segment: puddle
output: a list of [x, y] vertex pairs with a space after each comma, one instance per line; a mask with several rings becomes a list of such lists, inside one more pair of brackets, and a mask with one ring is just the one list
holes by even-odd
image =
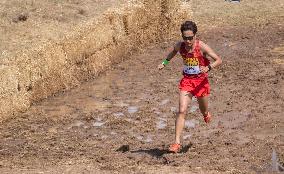
[[185, 140], [189, 139], [192, 135], [190, 134], [185, 135], [183, 136], [183, 140]]
[[230, 129], [236, 128], [240, 125], [244, 123], [251, 117], [251, 113], [247, 112], [226, 112], [228, 113], [224, 113], [220, 118], [223, 118], [219, 121], [221, 122], [220, 124], [226, 128], [232, 128]]
[[128, 113], [132, 114], [138, 111], [138, 107], [134, 106], [129, 106], [128, 109]]
[[110, 134], [112, 135], [116, 135], [117, 133], [112, 131]]
[[225, 1], [233, 3], [240, 3], [240, 0], [225, 0]]
[[103, 135], [102, 134], [101, 139], [103, 139], [103, 140], [108, 138], [108, 135]]
[[85, 124], [81, 121], [78, 120], [76, 121], [67, 128], [70, 129], [74, 127], [80, 127], [84, 125]]
[[73, 126], [78, 127], [82, 126], [83, 125], [85, 124], [81, 121], [75, 121], [75, 124], [74, 122]]
[[193, 105], [190, 109], [190, 111], [188, 112], [192, 113], [196, 111], [199, 107], [195, 105]]
[[277, 155], [275, 149], [273, 149], [272, 156], [272, 161], [271, 165], [272, 169], [273, 172], [277, 172], [278, 170], [277, 159]]
[[147, 136], [146, 140], [144, 140], [144, 142], [149, 143], [153, 141], [151, 136]]
[[119, 113], [114, 113], [112, 114], [116, 117], [121, 117], [125, 115], [121, 112], [117, 112]]
[[93, 123], [93, 126], [96, 127], [100, 127], [104, 125], [105, 123], [106, 122], [97, 121]]
[[87, 112], [98, 111], [104, 111], [111, 107], [112, 107], [112, 105], [109, 101], [95, 100], [92, 98], [84, 98], [78, 99], [80, 98], [74, 99], [73, 98], [75, 97], [72, 97], [72, 99], [69, 99], [74, 101], [71, 105], [70, 103], [71, 107], [79, 108], [77, 109], [83, 110]]
[[133, 137], [136, 137], [139, 141], [143, 141], [144, 142], [149, 143], [153, 141], [152, 136], [148, 135], [146, 138], [141, 135], [136, 135]]
[[161, 101], [159, 105], [161, 106], [166, 104], [171, 100], [168, 99], [163, 100], [162, 103]]
[[271, 172], [283, 172], [284, 171], [284, 167], [282, 166], [278, 163], [278, 159], [275, 149], [273, 149], [272, 156], [271, 168]]
[[193, 128], [200, 123], [198, 122], [200, 121], [194, 120], [196, 119], [192, 119], [190, 120], [186, 120], [185, 123], [185, 128]]
[[125, 119], [127, 122], [134, 122], [134, 120], [129, 118]]
[[160, 129], [164, 129], [167, 125], [167, 123], [163, 120], [159, 120], [156, 124], [156, 128], [159, 130]]
[[135, 137], [139, 140], [143, 140], [143, 136], [140, 135]]
[[166, 117], [165, 119], [166, 115], [165, 113], [163, 116], [164, 117], [158, 117], [158, 119], [163, 121], [167, 121]]
[[254, 170], [258, 173], [283, 173], [284, 169], [283, 165], [281, 165], [278, 161], [277, 153], [276, 152], [274, 148], [273, 147], [272, 153], [271, 162], [270, 162], [261, 169], [259, 170], [260, 169], [256, 169]]
[[176, 107], [172, 107], [170, 108], [171, 112], [176, 113], [178, 112], [178, 109]]

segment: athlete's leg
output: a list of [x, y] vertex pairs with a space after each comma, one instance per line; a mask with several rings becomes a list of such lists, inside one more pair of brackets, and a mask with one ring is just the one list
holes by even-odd
[[208, 110], [208, 96], [203, 96], [205, 97], [199, 97], [197, 98], [199, 105], [200, 110], [203, 116], [205, 122], [208, 123], [211, 121], [211, 115]]
[[197, 97], [197, 100], [199, 104], [199, 108], [203, 116], [207, 116], [208, 112], [208, 96], [203, 96], [205, 97]]
[[175, 143], [176, 143], [180, 144], [180, 137], [184, 127], [185, 122], [185, 118], [187, 111], [188, 106], [191, 101], [192, 97], [192, 94], [188, 92], [184, 91], [180, 91], [179, 106], [179, 112], [176, 118], [175, 127]]

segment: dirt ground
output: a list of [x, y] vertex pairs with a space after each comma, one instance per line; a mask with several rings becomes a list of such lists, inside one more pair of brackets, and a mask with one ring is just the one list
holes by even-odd
[[[208, 126], [204, 123], [198, 109], [196, 99], [190, 104], [183, 137], [183, 148], [180, 154], [171, 154], [166, 151], [167, 147], [174, 139], [174, 121], [178, 106], [178, 83], [181, 78], [181, 70], [182, 62], [179, 55], [161, 72], [156, 68], [176, 40], [171, 40], [150, 47], [146, 50], [130, 56], [124, 62], [117, 64], [98, 77], [83, 84], [79, 87], [44, 100], [35, 104], [26, 112], [2, 121], [0, 128], [0, 173], [207, 173], [274, 173], [282, 173], [284, 169], [284, 120], [283, 116], [284, 102], [284, 56], [283, 3], [275, 0], [269, 1], [242, 1], [238, 3], [200, 0], [193, 1], [194, 19], [200, 27], [199, 38], [210, 45], [223, 59], [223, 63], [221, 67], [210, 72], [211, 93], [210, 98], [210, 110], [213, 115], [213, 120]], [[210, 9], [203, 13], [204, 9]]]

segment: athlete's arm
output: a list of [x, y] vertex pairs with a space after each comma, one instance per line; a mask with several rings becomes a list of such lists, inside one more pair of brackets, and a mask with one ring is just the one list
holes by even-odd
[[[165, 60], [169, 62], [172, 58], [173, 59], [178, 52], [180, 48], [180, 44], [181, 46], [180, 42], [176, 44], [173, 48], [168, 54], [169, 55], [167, 55]], [[165, 67], [164, 61], [163, 64], [162, 62], [159, 66], [158, 64], [158, 69], [161, 69]]]
[[[211, 68], [213, 69], [220, 65], [222, 63], [222, 59], [212, 50], [214, 49], [211, 49], [208, 45], [201, 41], [200, 42], [200, 47], [202, 51], [203, 52], [210, 56], [214, 61], [214, 62], [210, 64]], [[210, 70], [208, 66], [206, 67], [202, 67], [201, 70], [203, 72], [208, 72]]]
[[167, 56], [166, 58], [169, 62], [172, 58], [176, 57], [175, 56], [178, 52], [180, 48], [180, 43], [177, 43]]

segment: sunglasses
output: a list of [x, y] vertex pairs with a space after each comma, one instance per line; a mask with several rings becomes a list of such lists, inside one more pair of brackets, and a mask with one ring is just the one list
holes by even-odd
[[189, 41], [193, 40], [194, 36], [190, 36], [186, 37], [187, 36], [182, 36], [183, 40], [189, 40]]

